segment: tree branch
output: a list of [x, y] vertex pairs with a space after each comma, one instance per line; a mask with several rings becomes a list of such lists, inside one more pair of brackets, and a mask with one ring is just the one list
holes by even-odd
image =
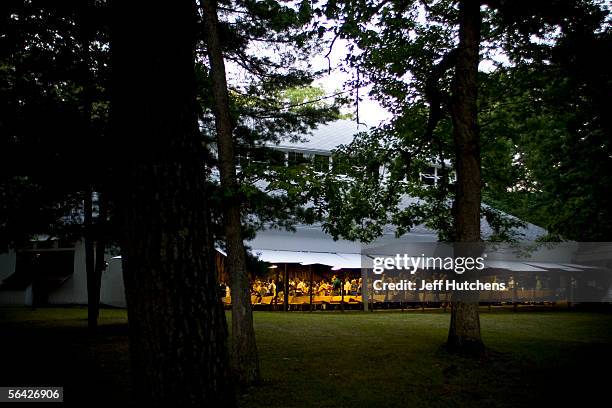
[[442, 91], [439, 83], [446, 71], [455, 66], [457, 58], [457, 50], [453, 49], [443, 57], [439, 63], [435, 65], [425, 83], [424, 96], [430, 106], [430, 110], [425, 132], [424, 136], [424, 140], [432, 140], [434, 131], [442, 116], [441, 110], [441, 106], [445, 99], [445, 96]]

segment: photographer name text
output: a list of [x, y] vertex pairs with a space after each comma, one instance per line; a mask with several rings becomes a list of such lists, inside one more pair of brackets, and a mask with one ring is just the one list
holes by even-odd
[[506, 284], [502, 282], [482, 282], [478, 280], [474, 281], [466, 281], [446, 280], [442, 279], [431, 281], [420, 280], [420, 284], [416, 282], [408, 280], [402, 280], [398, 282], [386, 282], [380, 279], [373, 281], [373, 288], [377, 291], [461, 291], [503, 291], [507, 289]]

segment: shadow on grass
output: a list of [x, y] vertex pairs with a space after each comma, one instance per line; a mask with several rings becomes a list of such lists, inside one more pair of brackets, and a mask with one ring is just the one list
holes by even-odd
[[62, 311], [55, 309], [56, 319], [44, 320], [40, 319], [53, 311], [41, 309], [40, 315], [35, 310], [19, 316], [36, 317], [31, 320], [17, 320], [9, 323], [4, 319], [0, 325], [1, 340], [0, 355], [0, 385], [5, 386], [64, 386], [64, 403], [76, 406], [84, 406], [116, 403], [131, 404], [128, 332], [127, 319], [122, 322], [102, 322], [96, 333], [92, 333], [86, 328], [87, 323], [85, 318], [74, 318], [71, 312], [66, 313], [67, 318], [61, 319]]
[[[481, 315], [483, 338], [488, 351], [478, 359], [451, 354], [443, 348], [448, 328], [449, 314], [435, 312], [317, 313], [290, 313], [256, 312], [254, 319], [264, 381], [238, 398], [243, 407], [360, 407], [379, 406], [442, 407], [457, 406], [478, 407], [565, 406], [574, 400], [582, 405], [593, 404], [599, 397], [607, 397], [608, 385], [606, 370], [612, 366], [612, 316], [608, 314], [553, 312], [508, 313], [498, 311]], [[130, 383], [128, 329], [124, 310], [103, 311], [99, 330], [94, 336], [86, 329], [86, 310], [77, 308], [0, 311], [0, 384], [9, 386], [40, 385], [65, 386], [65, 402], [80, 406], [130, 403]]]

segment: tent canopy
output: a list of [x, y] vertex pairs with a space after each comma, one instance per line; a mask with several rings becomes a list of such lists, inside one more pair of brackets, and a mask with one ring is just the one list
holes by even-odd
[[[330, 266], [337, 269], [362, 268], [362, 255], [351, 253], [337, 253], [319, 252], [297, 251], [272, 250], [266, 249], [254, 249], [250, 251], [261, 260], [270, 263], [294, 263], [302, 265], [307, 265], [318, 264]], [[368, 258], [364, 256], [363, 258]]]
[[[356, 253], [330, 252], [297, 251], [262, 249], [251, 249], [251, 253], [262, 261], [273, 264], [282, 263], [291, 263], [303, 265], [310, 265], [317, 264], [329, 266], [335, 269], [350, 269], [373, 268], [373, 255], [364, 255]], [[594, 268], [590, 266], [564, 263], [520, 261], [489, 260], [484, 261], [485, 268], [502, 269], [518, 272], [544, 272], [550, 270], [558, 270], [570, 272], [577, 272]], [[225, 256], [225, 252], [218, 248], [216, 248], [218, 252]], [[111, 259], [120, 259], [122, 256], [116, 256]]]

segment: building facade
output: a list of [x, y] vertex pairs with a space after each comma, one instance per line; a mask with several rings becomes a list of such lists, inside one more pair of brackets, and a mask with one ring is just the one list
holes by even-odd
[[[47, 237], [40, 237], [29, 246], [0, 255], [0, 304], [43, 305], [64, 304], [87, 304], [87, 293], [84, 248], [82, 240], [69, 243]], [[332, 276], [336, 271], [345, 270], [359, 271], [362, 266], [362, 245], [358, 242], [334, 239], [323, 231], [320, 224], [308, 225], [297, 225], [295, 232], [273, 229], [259, 231], [255, 239], [246, 243], [254, 256], [275, 266], [290, 264], [295, 271], [311, 270], [310, 265], [316, 265], [317, 277]], [[271, 146], [278, 154], [278, 159], [287, 165], [309, 161], [324, 170], [333, 163], [332, 152], [337, 146], [350, 143], [357, 132], [366, 130], [359, 129], [355, 123], [347, 120], [340, 120], [320, 127], [298, 141], [286, 142]], [[109, 266], [102, 276], [101, 303], [113, 306], [125, 306], [125, 301], [120, 258], [109, 253], [105, 256]], [[395, 243], [437, 242], [436, 232], [419, 225], [400, 238], [395, 238], [395, 231], [390, 225], [381, 237], [370, 245], [379, 246]], [[544, 230], [534, 225], [527, 225], [521, 232], [529, 241], [545, 234]], [[432, 166], [421, 174], [424, 184], [434, 184], [439, 180], [436, 167]], [[238, 161], [258, 159], [246, 153], [239, 154]], [[483, 235], [490, 234], [486, 221], [483, 225]], [[403, 197], [404, 206], [410, 204], [411, 197]]]

